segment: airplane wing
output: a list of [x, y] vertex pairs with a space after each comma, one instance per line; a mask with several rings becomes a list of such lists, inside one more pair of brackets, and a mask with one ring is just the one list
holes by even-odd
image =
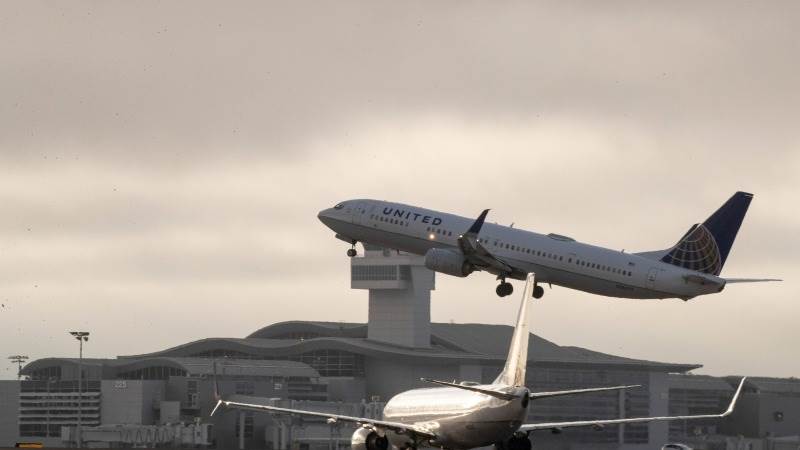
[[[495, 256], [487, 249], [482, 244], [478, 239], [478, 234], [490, 209], [485, 209], [467, 231], [458, 238], [458, 244], [462, 252], [467, 260], [479, 269], [488, 271], [497, 274], [510, 275], [516, 271], [510, 264]], [[518, 270], [516, 272], [522, 272]]]
[[641, 385], [624, 385], [622, 386], [605, 387], [597, 388], [592, 388], [571, 390], [544, 392], [531, 392], [529, 395], [532, 400], [538, 399], [558, 396], [578, 394], [599, 392], [621, 390], [632, 388], [641, 387]]
[[696, 419], [721, 418], [731, 414], [741, 392], [744, 382], [746, 378], [742, 378], [727, 410], [720, 414], [689, 415], [683, 416], [671, 416], [649, 417], [614, 419], [589, 420], [565, 422], [560, 422], [529, 424], [525, 424], [520, 427], [519, 431], [527, 432], [539, 430], [546, 430], [559, 431], [565, 428], [582, 427], [589, 427], [602, 428], [607, 425], [650, 422], [657, 421], [666, 421]]
[[286, 408], [272, 406], [261, 403], [270, 399], [260, 399], [256, 397], [243, 397], [248, 401], [236, 401], [240, 398], [233, 395], [232, 400], [228, 400], [220, 398], [211, 413], [212, 417], [220, 407], [227, 408], [271, 413], [276, 414], [297, 415], [323, 418], [327, 419], [328, 423], [345, 422], [353, 423], [359, 425], [372, 425], [376, 427], [392, 430], [401, 434], [405, 433], [410, 434], [414, 434], [421, 438], [432, 439], [436, 437], [434, 433], [422, 427], [397, 422], [378, 420], [369, 418], [357, 417], [336, 414]]
[[765, 279], [745, 278], [725, 278], [726, 283], [744, 283], [759, 282], [763, 282], [784, 281], [781, 279]]

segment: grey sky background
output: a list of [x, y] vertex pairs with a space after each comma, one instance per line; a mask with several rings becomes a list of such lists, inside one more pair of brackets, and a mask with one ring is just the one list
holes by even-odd
[[[235, 3], [177, 2], [29, 2], [3, 3], [0, 19], [0, 306], [1, 379], [17, 374], [4, 357], [19, 353], [35, 358], [78, 354], [68, 329], [91, 330], [86, 356], [102, 357], [149, 352], [210, 336], [241, 337], [269, 323], [286, 320], [366, 321], [366, 291], [350, 291], [346, 246], [316, 220], [316, 212], [346, 198], [366, 197], [399, 201], [471, 216], [492, 207], [491, 220], [537, 231], [567, 234], [585, 242], [634, 251], [668, 248], [694, 223], [703, 220], [736, 190], [752, 191], [756, 197], [722, 274], [728, 276], [778, 276], [784, 283], [728, 286], [723, 293], [694, 300], [639, 301], [611, 299], [554, 287], [533, 310], [534, 332], [553, 341], [636, 358], [704, 364], [703, 374], [799, 375], [798, 237], [800, 70], [800, 5], [796, 2], [348, 2]], [[431, 310], [435, 321], [512, 323], [519, 296], [498, 300], [491, 275], [477, 274], [462, 280], [438, 274]]]

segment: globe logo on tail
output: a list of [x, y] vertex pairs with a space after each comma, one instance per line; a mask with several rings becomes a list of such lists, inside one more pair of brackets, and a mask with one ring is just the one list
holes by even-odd
[[722, 268], [722, 260], [717, 243], [712, 233], [702, 224], [697, 224], [690, 229], [686, 234], [661, 260], [666, 263], [692, 270], [713, 275], [719, 275]]

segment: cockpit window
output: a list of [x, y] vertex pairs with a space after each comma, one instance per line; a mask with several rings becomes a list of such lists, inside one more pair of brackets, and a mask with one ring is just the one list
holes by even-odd
[[339, 203], [334, 206], [334, 209], [338, 210], [343, 208], [344, 207], [344, 203]]

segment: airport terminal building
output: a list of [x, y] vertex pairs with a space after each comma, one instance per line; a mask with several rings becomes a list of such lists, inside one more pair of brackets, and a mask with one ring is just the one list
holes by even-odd
[[[504, 365], [513, 328], [501, 325], [430, 323], [430, 294], [435, 279], [416, 257], [374, 249], [352, 263], [352, 288], [369, 290], [369, 323], [349, 323], [294, 321], [272, 324], [241, 338], [208, 338], [141, 355], [83, 360], [84, 381], [80, 403], [77, 390], [78, 359], [46, 358], [31, 362], [21, 371], [26, 380], [0, 382], [0, 447], [23, 441], [36, 441], [55, 446], [74, 446], [79, 412], [84, 444], [117, 447], [134, 446], [295, 449], [328, 449], [348, 447], [353, 428], [345, 424], [329, 424], [322, 420], [233, 411], [208, 417], [214, 405], [212, 374], [215, 360], [222, 393], [269, 397], [275, 405], [365, 417], [380, 417], [383, 404], [399, 391], [425, 386], [420, 377], [448, 380], [491, 382]], [[638, 360], [561, 345], [530, 335], [527, 386], [534, 392], [630, 384], [642, 385], [636, 389], [544, 399], [534, 402], [529, 410], [528, 422], [684, 414], [718, 413], [727, 406], [738, 380], [688, 374], [701, 365]], [[800, 384], [797, 380], [751, 379], [735, 414], [723, 420], [640, 424], [530, 434], [535, 449], [654, 449], [668, 442], [683, 442], [698, 448], [727, 449], [734, 440], [750, 439], [757, 443], [769, 436], [796, 436], [800, 427]]]

